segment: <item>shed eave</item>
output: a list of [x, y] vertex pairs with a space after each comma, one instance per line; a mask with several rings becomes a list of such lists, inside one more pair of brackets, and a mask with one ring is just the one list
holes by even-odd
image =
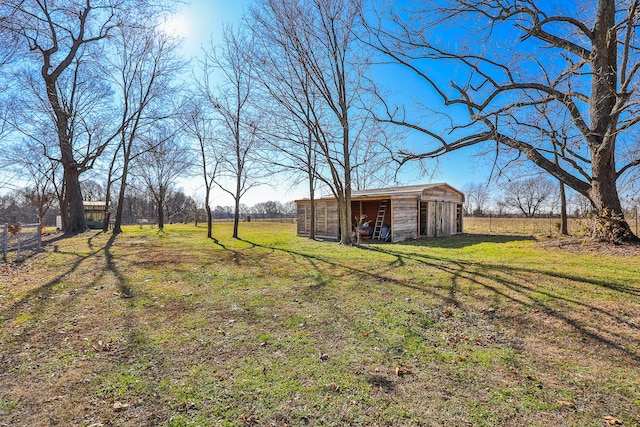
[[[460, 191], [448, 184], [444, 183], [434, 183], [432, 184], [426, 184], [398, 187], [394, 187], [366, 190], [357, 190], [352, 192], [351, 197], [351, 201], [367, 201], [398, 198], [421, 198], [425, 191], [441, 188], [446, 188], [460, 196], [464, 203], [464, 194]], [[315, 201], [334, 201], [337, 199], [332, 195], [325, 195], [315, 199]], [[295, 200], [296, 203], [310, 203], [311, 199], [307, 198]]]

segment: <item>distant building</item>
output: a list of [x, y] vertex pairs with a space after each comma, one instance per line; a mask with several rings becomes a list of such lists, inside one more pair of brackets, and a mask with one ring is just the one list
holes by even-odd
[[108, 208], [108, 201], [84, 201], [83, 203], [85, 214], [85, 219], [89, 228], [94, 229], [102, 229], [105, 220], [107, 220]]

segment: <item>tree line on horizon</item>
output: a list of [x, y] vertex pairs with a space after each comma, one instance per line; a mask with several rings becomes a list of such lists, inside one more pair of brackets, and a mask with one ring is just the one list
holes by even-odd
[[[342, 244], [352, 244], [351, 191], [394, 182], [408, 168], [422, 168], [427, 177], [434, 173], [434, 160], [457, 150], [472, 149], [492, 168], [488, 181], [503, 184], [524, 181], [527, 176], [542, 176], [556, 186], [564, 214], [568, 197], [582, 196], [603, 227], [594, 227], [594, 238], [617, 241], [635, 239], [625, 219], [621, 195], [634, 194], [640, 162], [640, 148], [633, 133], [640, 119], [637, 87], [639, 70], [638, 0], [591, 0], [579, 4], [507, 0], [453, 0], [405, 5], [374, 0], [254, 0], [241, 23], [223, 26], [222, 39], [204, 46], [200, 55], [188, 62], [179, 56], [180, 40], [162, 29], [161, 22], [176, 10], [161, 0], [45, 0], [34, 2], [7, 0], [0, 5], [0, 126], [2, 174], [0, 184], [4, 189], [26, 180], [36, 202], [44, 205], [53, 193], [67, 234], [85, 231], [83, 181], [98, 181], [104, 190], [106, 200], [114, 200], [114, 234], [121, 232], [126, 196], [140, 187], [159, 208], [175, 190], [177, 177], [191, 176], [201, 180], [210, 238], [212, 214], [210, 195], [215, 187], [234, 198], [234, 237], [238, 237], [242, 198], [246, 192], [283, 174], [291, 184], [306, 183], [313, 208], [317, 190], [329, 191], [338, 201]], [[411, 95], [394, 93], [393, 83], [381, 81], [386, 66], [400, 71], [412, 82]], [[157, 208], [159, 228], [164, 225], [164, 209]]]
[[[32, 190], [28, 188], [19, 188], [0, 196], [0, 224], [33, 223], [41, 222], [48, 227], [56, 226], [60, 210], [57, 206], [54, 193], [50, 193], [47, 198], [47, 202], [43, 205], [39, 203]], [[206, 222], [206, 212], [201, 202], [186, 194], [180, 189], [170, 191], [163, 205], [164, 217], [171, 223], [193, 223], [197, 224]], [[146, 223], [157, 224], [158, 212], [158, 207], [151, 196], [141, 191], [130, 191], [124, 200], [123, 213], [123, 225], [136, 225], [142, 222]], [[295, 202], [291, 201], [285, 203], [270, 200], [249, 206], [241, 203], [240, 214], [244, 220], [267, 218], [293, 218], [296, 214]], [[104, 202], [104, 189], [94, 181], [87, 181], [82, 183], [85, 201]], [[221, 219], [228, 220], [234, 218], [234, 207], [230, 205], [217, 205], [211, 208], [213, 219]], [[115, 207], [110, 206], [111, 211]]]

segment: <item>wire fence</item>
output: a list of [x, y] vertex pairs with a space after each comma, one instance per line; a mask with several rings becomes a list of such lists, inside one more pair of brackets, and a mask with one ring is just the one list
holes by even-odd
[[244, 222], [270, 222], [291, 223], [295, 223], [297, 220], [297, 214], [279, 214], [275, 213], [265, 214], [260, 214], [252, 213], [244, 216]]
[[[522, 217], [504, 217], [488, 215], [479, 217], [469, 216], [464, 216], [464, 232], [469, 233], [512, 234], [518, 234], [535, 235], [546, 234], [550, 235], [560, 233], [561, 219], [557, 215], [541, 216], [528, 218]], [[579, 235], [584, 233], [589, 224], [588, 220], [584, 218], [576, 218], [572, 217], [567, 220], [568, 233], [571, 235]], [[625, 213], [625, 218], [634, 233], [638, 236], [639, 226], [638, 210], [635, 210]]]
[[0, 249], [3, 262], [20, 262], [28, 256], [41, 250], [42, 246], [41, 234], [42, 230], [40, 223], [28, 224], [4, 224], [0, 225]]
[[[240, 214], [240, 222], [268, 222], [291, 223], [296, 223], [297, 219], [296, 214]], [[213, 220], [215, 222], [233, 222], [233, 217], [223, 217], [225, 218], [214, 217]], [[201, 218], [200, 223], [206, 223], [206, 219], [202, 220]]]

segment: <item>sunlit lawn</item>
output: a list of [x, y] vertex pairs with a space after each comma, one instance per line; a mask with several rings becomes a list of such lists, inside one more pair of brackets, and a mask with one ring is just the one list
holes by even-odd
[[640, 411], [640, 257], [610, 257], [570, 253], [544, 247], [528, 237], [467, 235], [408, 243], [348, 247], [298, 238], [292, 224], [242, 223], [239, 240], [231, 239], [231, 224], [215, 224], [214, 239], [206, 239], [206, 227], [168, 225], [163, 233], [151, 228], [130, 227], [113, 241], [108, 234], [90, 233], [50, 243], [47, 250], [0, 278], [0, 426], [162, 426], [473, 425], [599, 426], [617, 422], [638, 426]]

